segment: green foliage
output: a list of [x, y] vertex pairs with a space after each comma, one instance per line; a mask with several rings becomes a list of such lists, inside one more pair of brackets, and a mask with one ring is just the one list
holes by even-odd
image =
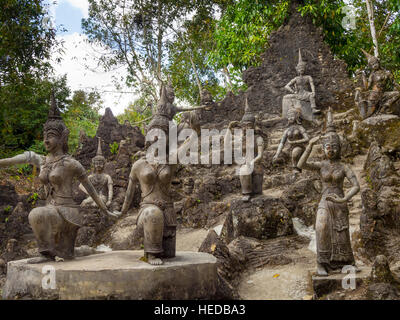
[[260, 54], [265, 51], [271, 31], [279, 27], [283, 22], [287, 15], [289, 1], [278, 1], [240, 0], [229, 5], [217, 24], [213, 36], [215, 40], [215, 47], [210, 56], [211, 62], [215, 64], [219, 69], [228, 68], [234, 81], [238, 82], [241, 72], [250, 66], [258, 65], [260, 61]]
[[108, 146], [110, 146], [110, 150], [111, 154], [116, 155], [118, 152], [119, 148], [119, 144], [115, 141], [113, 143]]
[[4, 212], [5, 214], [9, 214], [11, 211], [12, 208], [9, 204], [8, 206], [4, 208]]
[[96, 92], [87, 93], [81, 90], [79, 90], [74, 92], [72, 99], [67, 108], [67, 110], [63, 115], [63, 119], [70, 132], [69, 137], [69, 152], [72, 153], [78, 148], [79, 144], [80, 130], [84, 131], [87, 136], [94, 137], [98, 127], [100, 115], [99, 116], [99, 111], [102, 107], [102, 101], [99, 94]]
[[39, 198], [39, 194], [38, 193], [34, 193], [28, 198], [28, 202], [31, 202], [31, 206], [34, 206]]

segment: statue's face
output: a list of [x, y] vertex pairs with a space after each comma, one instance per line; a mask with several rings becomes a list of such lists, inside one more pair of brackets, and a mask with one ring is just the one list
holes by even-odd
[[288, 113], [287, 115], [288, 123], [290, 124], [294, 124], [296, 120], [296, 118], [295, 114], [291, 113]]
[[55, 151], [62, 146], [62, 144], [60, 136], [55, 132], [50, 130], [50, 131], [44, 133], [44, 143], [45, 147], [48, 152], [53, 152]]
[[104, 166], [105, 164], [103, 160], [94, 160], [93, 163], [94, 168], [96, 172], [102, 172], [104, 170]]
[[373, 60], [370, 64], [370, 68], [375, 71], [379, 69], [380, 65], [378, 60]]
[[167, 97], [168, 101], [170, 101], [172, 103], [174, 101], [175, 95], [173, 90], [169, 88], [167, 90]]
[[339, 157], [340, 153], [340, 147], [339, 143], [333, 142], [326, 142], [323, 147], [324, 147], [324, 152], [327, 158], [330, 159], [336, 159]]
[[298, 74], [303, 75], [305, 72], [305, 67], [302, 63], [300, 66], [299, 64], [296, 68], [296, 69], [298, 73]]

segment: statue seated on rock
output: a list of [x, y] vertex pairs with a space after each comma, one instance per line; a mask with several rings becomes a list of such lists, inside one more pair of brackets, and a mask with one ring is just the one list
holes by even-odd
[[[246, 154], [245, 159], [245, 163], [241, 165], [239, 173], [240, 177], [242, 197], [242, 200], [246, 202], [250, 200], [252, 196], [262, 194], [263, 179], [264, 173], [263, 167], [261, 162], [264, 150], [264, 142], [262, 137], [256, 134], [256, 119], [254, 114], [249, 110], [247, 96], [245, 102], [245, 112], [240, 122], [236, 121], [230, 122], [227, 133], [227, 136], [233, 128], [238, 128], [242, 129], [242, 144], [241, 146], [243, 155]], [[254, 136], [253, 147], [256, 146], [257, 150], [255, 155], [254, 150], [249, 150], [246, 145], [247, 139], [247, 130], [254, 130]], [[226, 137], [224, 141], [227, 141]], [[233, 152], [235, 152], [234, 148]]]
[[[105, 206], [110, 207], [113, 196], [113, 183], [112, 179], [108, 174], [104, 173], [104, 168], [106, 161], [102, 154], [101, 145], [101, 140], [99, 136], [98, 141], [98, 147], [96, 155], [92, 160], [92, 162], [94, 169], [94, 173], [88, 176], [88, 178], [96, 190], [101, 200], [107, 205]], [[96, 203], [93, 199], [88, 193], [82, 184], [80, 184], [79, 189], [89, 196], [81, 202], [81, 207], [88, 208], [94, 208], [98, 207]]]
[[[144, 247], [145, 259], [149, 264], [156, 265], [164, 264], [162, 259], [175, 257], [176, 251], [176, 225], [177, 227], [176, 214], [170, 193], [171, 181], [175, 173], [177, 163], [164, 162], [158, 154], [152, 159], [146, 154], [136, 161], [132, 166], [129, 178], [129, 182], [122, 209], [123, 214], [127, 212], [132, 202], [137, 184], [139, 184], [142, 192], [139, 214], [137, 220], [137, 228], [144, 238]], [[173, 118], [155, 114], [147, 129], [148, 133], [154, 129], [161, 130], [164, 134], [166, 141], [165, 140], [166, 155], [169, 155], [169, 122]], [[166, 87], [163, 86], [161, 92], [161, 98], [157, 106], [158, 113], [166, 110], [170, 110], [171, 98]], [[192, 127], [196, 130], [183, 144], [177, 148], [177, 158], [180, 159], [182, 154], [186, 154], [186, 145], [196, 138], [199, 132], [199, 127], [193, 122], [191, 122]], [[175, 158], [175, 155], [170, 155], [169, 159]], [[150, 147], [147, 143], [146, 147]]]
[[[286, 118], [288, 110], [292, 108], [297, 108], [302, 110], [302, 114], [303, 118], [309, 121], [313, 121], [313, 114], [319, 113], [321, 111], [317, 109], [315, 99], [315, 88], [312, 76], [304, 75], [305, 71], [306, 63], [302, 59], [301, 51], [299, 48], [299, 61], [296, 69], [298, 76], [291, 80], [284, 88], [291, 93], [283, 97], [282, 104], [282, 117]], [[308, 86], [309, 86], [311, 91], [309, 91]]]
[[46, 205], [42, 207], [36, 207], [30, 211], [28, 218], [37, 242], [40, 257], [30, 259], [27, 263], [38, 263], [55, 260], [60, 261], [74, 258], [74, 245], [78, 230], [82, 226], [83, 218], [80, 212], [80, 206], [75, 203], [72, 196], [73, 179], [77, 178], [97, 204], [103, 213], [113, 216], [118, 214], [109, 212], [86, 175], [86, 171], [82, 165], [68, 154], [68, 138], [69, 132], [62, 119], [58, 110], [53, 93], [50, 100], [52, 101], [48, 119], [44, 125], [44, 145], [48, 152], [47, 156], [39, 155], [32, 151], [28, 151], [14, 157], [0, 160], [0, 167], [4, 167], [19, 164], [30, 164], [40, 168], [39, 179], [44, 186], [46, 197]]
[[288, 127], [284, 132], [275, 155], [273, 158], [273, 162], [276, 162], [281, 154], [285, 146], [285, 144], [289, 144], [289, 151], [291, 158], [292, 166], [295, 171], [301, 171], [297, 166], [298, 161], [303, 153], [307, 144], [309, 140], [309, 136], [304, 128], [301, 124], [301, 111], [298, 109], [292, 108], [287, 111]]
[[[341, 142], [339, 136], [336, 132], [333, 122], [331, 111], [328, 110], [327, 129], [325, 134], [322, 138], [322, 144], [326, 160], [320, 161], [307, 161], [314, 146], [321, 137], [315, 137], [311, 139], [297, 166], [302, 169], [306, 169], [318, 172], [320, 174], [322, 182], [322, 194], [317, 211], [315, 227], [316, 232], [317, 252], [317, 275], [322, 276], [327, 276], [329, 272], [333, 271], [340, 272], [345, 265], [351, 265], [355, 266], [355, 261], [351, 245], [349, 225], [349, 212], [347, 203], [353, 196], [359, 192], [360, 188], [357, 178], [351, 168], [341, 162]], [[351, 187], [347, 193], [344, 193], [343, 184], [346, 177], [351, 184]]]
[[393, 108], [400, 100], [400, 86], [395, 82], [391, 72], [383, 69], [380, 65], [380, 59], [362, 50], [367, 58], [368, 60], [368, 65], [370, 72], [368, 80], [365, 72], [357, 72], [362, 75], [363, 88], [356, 88], [355, 97], [355, 102], [363, 119], [379, 114], [391, 114], [393, 113], [400, 114], [400, 104], [397, 109]]

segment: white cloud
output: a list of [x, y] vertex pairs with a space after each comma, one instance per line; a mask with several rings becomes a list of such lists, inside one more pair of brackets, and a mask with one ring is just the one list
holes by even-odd
[[64, 1], [68, 3], [72, 6], [77, 8], [81, 10], [83, 17], [86, 18], [88, 17], [88, 11], [89, 5], [88, 0], [60, 0], [60, 2]]
[[87, 91], [95, 89], [99, 92], [104, 102], [104, 107], [110, 107], [115, 115], [122, 113], [127, 106], [134, 100], [134, 93], [122, 93], [133, 91], [132, 88], [128, 88], [124, 85], [118, 92], [115, 88], [113, 79], [120, 79], [125, 77], [127, 73], [124, 67], [109, 72], [105, 72], [97, 64], [97, 59], [104, 51], [102, 48], [93, 46], [85, 41], [88, 37], [74, 32], [73, 34], [58, 36], [59, 40], [64, 40], [64, 53], [60, 64], [53, 63], [56, 75], [62, 75], [67, 74], [68, 84], [72, 91], [80, 89]]

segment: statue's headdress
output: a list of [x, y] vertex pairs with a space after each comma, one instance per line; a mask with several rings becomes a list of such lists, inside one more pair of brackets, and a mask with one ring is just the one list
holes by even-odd
[[247, 122], [251, 122], [254, 126], [255, 122], [255, 116], [253, 112], [251, 112], [251, 111], [248, 104], [248, 98], [246, 94], [245, 103], [245, 112], [241, 120], [242, 123]]
[[301, 66], [305, 67], [306, 65], [307, 64], [303, 61], [302, 57], [301, 50], [299, 47], [299, 51], [298, 53], [299, 55], [297, 67]]
[[56, 102], [53, 89], [51, 92], [51, 103], [49, 111], [47, 120], [43, 127], [44, 133], [52, 132], [62, 138], [63, 147], [63, 151], [66, 153], [68, 150], [68, 139], [69, 131], [65, 125], [62, 118]]
[[333, 122], [333, 117], [332, 112], [330, 107], [327, 113], [327, 122], [326, 131], [323, 137], [322, 138], [322, 144], [324, 145], [329, 142], [330, 143], [335, 143], [339, 144], [339, 147], [341, 145], [340, 138], [336, 131], [336, 128]]
[[380, 62], [379, 58], [375, 57], [375, 56], [368, 53], [368, 52], [361, 48], [362, 51], [366, 57], [368, 61], [368, 64], [372, 64], [377, 62], [380, 63]]
[[168, 107], [167, 106], [169, 103], [167, 95], [167, 90], [169, 90], [166, 85], [162, 84], [160, 92], [160, 99], [157, 103], [156, 109], [156, 113], [154, 114], [152, 119], [146, 128], [148, 133], [151, 129], [157, 128], [162, 130], [166, 133], [168, 133], [169, 127], [170, 115], [167, 111]]
[[92, 160], [93, 162], [97, 160], [100, 160], [105, 162], [105, 159], [102, 152], [101, 143], [101, 139], [102, 138], [98, 137], [98, 146], [96, 155]]

